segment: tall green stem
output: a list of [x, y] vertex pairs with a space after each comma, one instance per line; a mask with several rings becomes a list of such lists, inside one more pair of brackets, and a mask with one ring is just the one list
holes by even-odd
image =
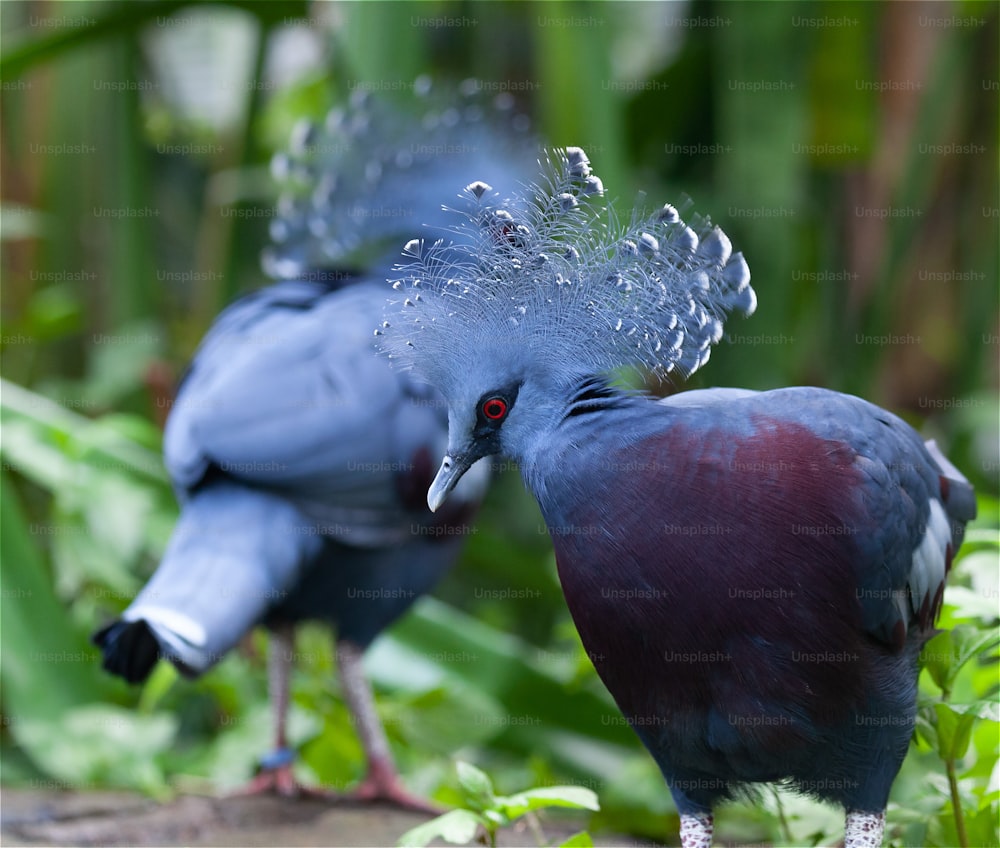
[[965, 848], [969, 846], [962, 807], [959, 794], [957, 775], [954, 758], [948, 758], [945, 762], [954, 816], [957, 837], [960, 848]]

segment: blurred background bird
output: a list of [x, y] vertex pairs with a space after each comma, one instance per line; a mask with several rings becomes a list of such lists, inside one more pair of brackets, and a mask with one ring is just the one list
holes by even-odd
[[406, 247], [415, 264], [398, 276], [396, 299], [381, 330], [384, 349], [441, 390], [449, 404], [449, 446], [427, 498], [439, 510], [462, 476], [482, 457], [500, 453], [516, 460], [550, 530], [565, 596], [587, 652], [612, 695], [660, 767], [680, 814], [684, 848], [711, 845], [714, 805], [761, 783], [780, 783], [846, 808], [846, 848], [881, 845], [888, 792], [904, 758], [915, 723], [918, 652], [933, 632], [948, 570], [976, 507], [971, 485], [940, 451], [895, 415], [851, 395], [805, 387], [759, 392], [723, 388], [688, 392], [661, 400], [616, 386], [609, 376], [616, 368], [641, 367], [658, 376], [688, 376], [705, 363], [729, 313], [751, 314], [757, 305], [747, 264], [722, 231], [699, 219], [689, 226], [672, 206], [621, 223], [602, 200], [603, 186], [581, 148], [553, 151], [539, 183], [506, 202], [485, 179], [469, 184], [455, 222], [469, 249], [414, 239]]
[[453, 564], [488, 484], [486, 463], [470, 474], [450, 509], [433, 515], [424, 497], [447, 439], [446, 407], [438, 395], [376, 354], [373, 335], [390, 290], [386, 280], [399, 256], [400, 235], [419, 223], [434, 224], [454, 185], [483, 170], [514, 180], [531, 151], [524, 121], [512, 113], [510, 100], [486, 101], [467, 86], [437, 100], [424, 80], [417, 83], [419, 114], [408, 114], [360, 93], [319, 126], [303, 122], [296, 128], [290, 151], [275, 158], [271, 169], [285, 188], [263, 260], [266, 271], [283, 281], [241, 299], [219, 315], [184, 377], [166, 425], [164, 456], [183, 511], [155, 575], [120, 617], [94, 634], [106, 669], [134, 684], [145, 680], [161, 656], [190, 678], [209, 670], [257, 624], [270, 628], [269, 690], [274, 716], [274, 751], [263, 760], [261, 773], [244, 791], [298, 792], [286, 732], [294, 624], [311, 618], [326, 622], [335, 630], [342, 694], [353, 715], [368, 763], [368, 774], [352, 795], [360, 799], [382, 799], [419, 810], [431, 807], [401, 786], [361, 663], [364, 650]]

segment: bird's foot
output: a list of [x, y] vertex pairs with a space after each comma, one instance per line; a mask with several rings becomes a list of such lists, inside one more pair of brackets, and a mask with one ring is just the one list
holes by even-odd
[[259, 772], [248, 784], [232, 792], [229, 797], [256, 796], [270, 794], [292, 798], [308, 798], [330, 801], [343, 801], [361, 803], [385, 803], [407, 810], [434, 815], [443, 813], [444, 809], [436, 806], [429, 801], [411, 793], [403, 786], [395, 769], [391, 762], [373, 761], [366, 776], [359, 785], [349, 792], [343, 794], [318, 787], [305, 786], [296, 780], [293, 774], [294, 751], [283, 747], [262, 758]]
[[362, 802], [384, 802], [403, 809], [439, 816], [445, 810], [411, 793], [403, 786], [395, 769], [391, 762], [373, 761], [370, 765], [367, 776], [361, 782], [347, 797], [352, 800]]
[[261, 761], [258, 773], [248, 784], [233, 791], [229, 797], [258, 796], [268, 794], [291, 798], [312, 798], [324, 800], [333, 800], [337, 798], [336, 793], [317, 787], [311, 787], [298, 783], [293, 774], [294, 751], [287, 748], [281, 748], [264, 757]]

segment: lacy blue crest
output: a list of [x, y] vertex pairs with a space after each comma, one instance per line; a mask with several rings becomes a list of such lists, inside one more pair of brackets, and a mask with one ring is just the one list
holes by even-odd
[[398, 295], [389, 305], [379, 344], [389, 355], [435, 384], [448, 386], [465, 365], [484, 356], [507, 358], [553, 374], [603, 373], [632, 364], [662, 376], [675, 371], [687, 377], [708, 360], [711, 346], [721, 339], [724, 319], [733, 310], [749, 316], [757, 305], [747, 264], [721, 229], [700, 218], [688, 225], [670, 204], [648, 217], [635, 212], [627, 224], [620, 221], [606, 201], [601, 180], [592, 173], [587, 155], [579, 147], [546, 151], [540, 180], [506, 201], [484, 181], [470, 183], [461, 194], [450, 239], [414, 239], [405, 246], [410, 262], [397, 267], [400, 275], [392, 284]]

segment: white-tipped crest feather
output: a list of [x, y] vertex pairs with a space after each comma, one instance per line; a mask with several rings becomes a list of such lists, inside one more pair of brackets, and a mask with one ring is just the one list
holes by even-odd
[[756, 303], [746, 262], [722, 231], [705, 220], [686, 224], [669, 204], [650, 217], [633, 216], [629, 224], [620, 223], [604, 199], [602, 182], [591, 173], [587, 156], [579, 147], [550, 151], [542, 162], [542, 180], [506, 201], [482, 181], [465, 188], [452, 242], [413, 239], [405, 248], [412, 262], [398, 266], [400, 276], [393, 284], [400, 296], [388, 306], [387, 325], [376, 331], [383, 350], [445, 391], [461, 382], [471, 363], [505, 361], [569, 378], [635, 364], [661, 376], [676, 370], [687, 376], [706, 362], [729, 311], [751, 314]]

